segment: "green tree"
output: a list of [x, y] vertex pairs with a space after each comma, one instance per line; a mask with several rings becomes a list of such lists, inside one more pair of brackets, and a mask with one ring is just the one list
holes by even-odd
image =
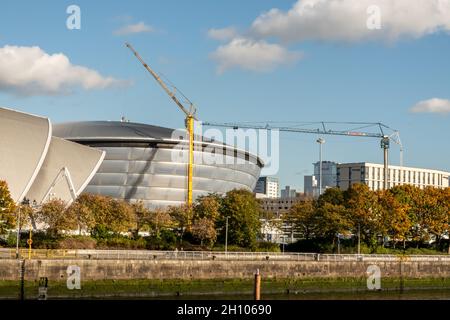
[[16, 210], [17, 208], [14, 201], [11, 197], [8, 187], [7, 182], [0, 180], [0, 234], [4, 234], [9, 229], [13, 228], [16, 223]]
[[244, 247], [255, 249], [257, 245], [257, 238], [260, 233], [261, 225], [259, 218], [260, 218], [260, 206], [253, 193], [244, 189], [236, 189], [227, 192], [221, 204], [220, 213], [221, 214], [218, 220], [218, 228], [220, 228], [220, 235], [223, 240], [225, 237], [225, 227], [226, 217], [229, 217], [228, 239], [230, 244], [235, 244]]
[[193, 208], [194, 214], [193, 219], [200, 219], [205, 218], [209, 219], [214, 222], [218, 219], [219, 215], [219, 211], [221, 203], [221, 197], [217, 194], [208, 194], [210, 195], [202, 196], [198, 197], [195, 204]]
[[334, 204], [330, 202], [323, 202], [323, 204], [317, 208], [316, 219], [318, 222], [317, 230], [317, 234], [321, 237], [332, 241], [333, 245], [334, 245], [336, 238], [338, 234], [349, 235], [351, 234], [352, 227], [353, 225], [348, 213], [348, 211], [343, 205], [339, 204]]
[[335, 187], [333, 188], [327, 188], [318, 199], [318, 205], [319, 207], [324, 205], [325, 203], [329, 203], [335, 205], [343, 205], [344, 203], [344, 193], [339, 187]]
[[316, 236], [317, 232], [320, 222], [318, 219], [316, 212], [317, 206], [317, 202], [312, 199], [307, 199], [293, 205], [288, 213], [284, 218], [285, 222], [293, 228], [294, 232], [300, 234], [304, 239], [308, 240]]

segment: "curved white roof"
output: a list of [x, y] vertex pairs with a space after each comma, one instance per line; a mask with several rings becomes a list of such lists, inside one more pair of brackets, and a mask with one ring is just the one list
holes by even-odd
[[[56, 137], [52, 137], [50, 147], [39, 173], [26, 196], [31, 201], [35, 201], [40, 204], [46, 201], [51, 197], [55, 197], [64, 201], [69, 205], [72, 201], [74, 196], [78, 196], [84, 189], [97, 171], [105, 156], [105, 152], [62, 139]], [[66, 179], [62, 174], [70, 174], [70, 180]], [[71, 194], [71, 186], [74, 189]], [[64, 172], [65, 167], [68, 171]]]
[[30, 188], [44, 161], [51, 139], [52, 128], [49, 119], [20, 112], [5, 108], [0, 108], [0, 180], [5, 180], [8, 184], [11, 195], [16, 202], [22, 200]]
[[35, 200], [39, 204], [47, 200], [50, 193], [54, 197], [69, 203], [82, 192], [97, 171], [105, 156], [104, 151], [99, 150], [52, 136], [52, 127], [49, 119], [5, 108], [0, 108], [0, 180], [7, 181], [12, 198], [17, 202], [21, 201], [26, 197], [31, 201]]

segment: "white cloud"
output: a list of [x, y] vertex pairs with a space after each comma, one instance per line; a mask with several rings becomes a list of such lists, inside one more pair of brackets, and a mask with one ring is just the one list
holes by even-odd
[[[450, 0], [320, 0], [298, 0], [289, 11], [285, 12], [278, 9], [273, 9], [259, 16], [252, 24], [251, 31], [259, 37], [276, 37], [286, 42], [293, 42], [306, 40], [343, 41], [349, 42], [367, 40], [385, 40], [392, 41], [404, 36], [416, 38], [442, 30], [450, 31]], [[381, 18], [381, 29], [370, 30], [367, 26], [367, 19], [371, 16], [367, 12], [368, 6], [376, 5], [380, 8]]]
[[53, 95], [70, 93], [75, 87], [81, 87], [87, 90], [94, 89], [101, 89], [120, 84], [124, 84], [124, 81], [117, 80], [111, 77], [105, 77], [101, 75], [96, 71], [85, 67], [71, 64], [68, 57], [61, 53], [53, 54], [50, 55], [37, 46], [31, 47], [8, 46], [0, 47], [0, 91], [10, 92], [19, 95]]
[[436, 98], [432, 98], [432, 99], [421, 101], [419, 102], [410, 109], [411, 112], [418, 113], [436, 113], [445, 114], [450, 113], [450, 100]]
[[230, 40], [235, 37], [237, 36], [237, 32], [236, 28], [232, 27], [226, 27], [228, 28], [215, 29], [213, 28], [208, 30], [208, 34], [207, 32], [209, 38], [221, 41], [225, 41]]
[[211, 58], [215, 60], [218, 64], [217, 70], [219, 74], [233, 67], [239, 67], [246, 70], [262, 72], [271, 70], [280, 65], [293, 63], [302, 57], [299, 52], [292, 52], [277, 44], [270, 44], [263, 40], [256, 41], [251, 39], [237, 37], [227, 44], [220, 46], [211, 54]]
[[147, 32], [153, 32], [154, 30], [151, 26], [147, 25], [143, 22], [139, 22], [139, 23], [127, 25], [115, 31], [114, 34], [119, 36], [124, 35]]

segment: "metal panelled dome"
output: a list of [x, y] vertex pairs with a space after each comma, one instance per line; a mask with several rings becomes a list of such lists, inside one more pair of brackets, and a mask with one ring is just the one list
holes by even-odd
[[[77, 122], [54, 125], [54, 135], [106, 151], [106, 156], [98, 171], [85, 190], [87, 192], [111, 196], [117, 198], [132, 201], [141, 200], [150, 208], [181, 204], [185, 202], [187, 191], [186, 173], [187, 161], [180, 159], [180, 154], [187, 156], [187, 150], [180, 151], [179, 145], [186, 145], [185, 133], [166, 128], [137, 123], [121, 122], [97, 121], [93, 122]], [[235, 188], [245, 188], [253, 191], [263, 165], [260, 159], [253, 155], [226, 145], [196, 137], [194, 159], [193, 197], [213, 192], [224, 193]], [[223, 159], [220, 163], [213, 161], [204, 161], [206, 154], [210, 155], [211, 149]]]

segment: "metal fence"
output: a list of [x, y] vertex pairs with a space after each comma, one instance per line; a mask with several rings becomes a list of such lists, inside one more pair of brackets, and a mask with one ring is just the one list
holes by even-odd
[[[20, 249], [19, 254], [21, 258], [26, 259], [30, 257], [32, 259], [83, 259], [106, 260], [238, 260], [261, 261], [347, 261], [351, 261], [355, 262], [362, 261], [374, 262], [379, 261], [422, 261], [427, 262], [446, 261], [450, 261], [450, 255], [400, 255], [378, 254], [329, 254], [307, 253], [256, 252], [184, 251], [163, 251], [141, 250], [54, 250], [36, 249], [32, 250], [30, 256], [28, 249]], [[15, 249], [10, 249], [0, 248], [0, 259], [9, 259], [16, 258], [16, 253]]]

